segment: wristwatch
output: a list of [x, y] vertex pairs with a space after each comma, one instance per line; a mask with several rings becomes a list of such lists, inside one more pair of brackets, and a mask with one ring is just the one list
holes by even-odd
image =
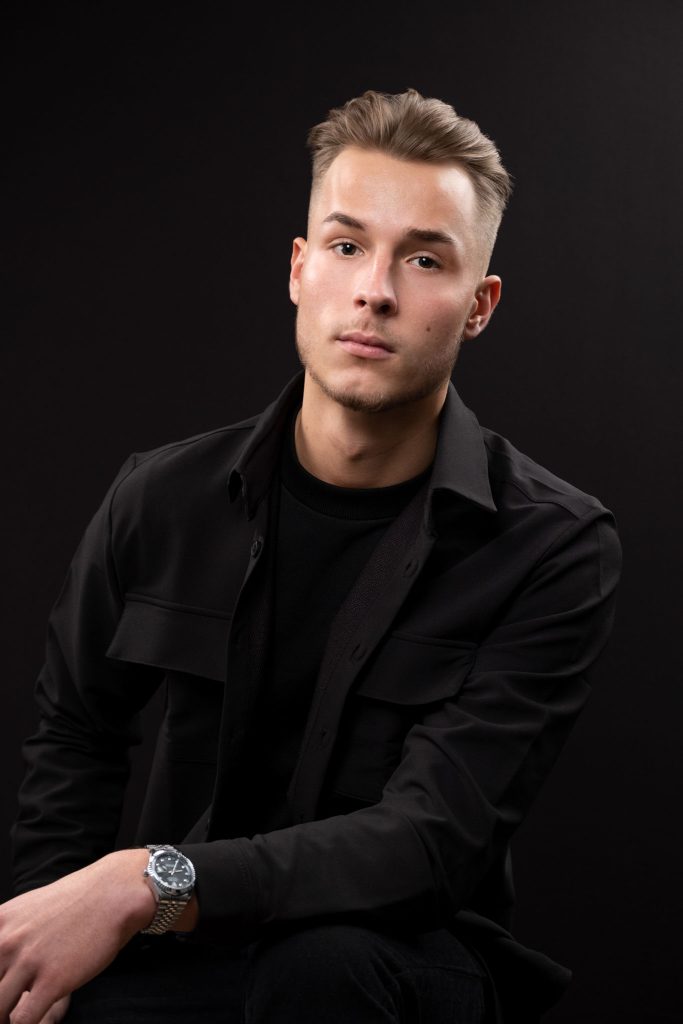
[[157, 901], [157, 908], [151, 923], [140, 933], [159, 935], [168, 931], [181, 914], [190, 899], [194, 887], [196, 875], [192, 861], [171, 845], [147, 845], [146, 849], [150, 851], [148, 864], [143, 874]]

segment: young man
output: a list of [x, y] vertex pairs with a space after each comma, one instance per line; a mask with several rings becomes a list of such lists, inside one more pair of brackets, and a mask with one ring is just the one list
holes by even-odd
[[[85, 534], [51, 616], [46, 663], [37, 684], [42, 726], [25, 746], [28, 768], [14, 832], [17, 895], [0, 912], [0, 1019], [32, 1024], [63, 1019], [71, 1021], [432, 1021], [533, 1020], [565, 987], [568, 971], [516, 943], [507, 931], [512, 900], [508, 845], [588, 695], [587, 673], [610, 631], [621, 554], [612, 515], [597, 500], [557, 478], [478, 423], [449, 382], [460, 345], [486, 328], [500, 297], [501, 282], [487, 267], [510, 184], [494, 144], [446, 104], [411, 91], [394, 96], [368, 92], [335, 111], [309, 134], [314, 171], [307, 237], [294, 239], [289, 293], [297, 309], [296, 342], [304, 370], [266, 411], [254, 419], [128, 458]], [[113, 850], [137, 712], [163, 682], [168, 702], [139, 831], [139, 842], [157, 847]]]

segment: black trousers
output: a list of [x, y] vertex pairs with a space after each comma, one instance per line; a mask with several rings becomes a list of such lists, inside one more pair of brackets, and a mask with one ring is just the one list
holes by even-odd
[[343, 1024], [484, 1024], [486, 1000], [485, 973], [474, 956], [448, 931], [412, 934], [376, 930], [353, 924], [318, 924], [305, 926], [276, 928], [264, 939], [238, 951], [165, 937], [152, 938], [146, 943], [133, 942], [107, 970], [75, 993], [64, 1024], [188, 1024]]

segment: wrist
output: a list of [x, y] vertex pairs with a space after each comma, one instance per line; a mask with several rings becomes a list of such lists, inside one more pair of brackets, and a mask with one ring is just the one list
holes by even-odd
[[144, 878], [144, 873], [148, 860], [148, 851], [144, 849], [125, 849], [108, 854], [91, 867], [106, 876], [103, 880], [103, 890], [110, 892], [115, 903], [116, 915], [121, 920], [124, 930], [132, 934], [146, 927], [152, 919], [156, 911], [156, 902], [154, 896]]

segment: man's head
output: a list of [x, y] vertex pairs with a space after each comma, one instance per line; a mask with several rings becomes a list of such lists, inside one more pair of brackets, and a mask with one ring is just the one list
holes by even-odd
[[457, 163], [469, 176], [475, 191], [481, 216], [482, 249], [488, 263], [503, 213], [510, 196], [512, 185], [494, 142], [483, 133], [475, 122], [457, 114], [452, 106], [439, 99], [424, 97], [413, 88], [399, 94], [387, 94], [371, 90], [330, 111], [327, 119], [309, 130], [307, 141], [312, 157], [312, 201], [327, 170], [342, 150], [349, 146], [381, 152], [400, 159], [433, 163]]
[[371, 92], [331, 113], [328, 121], [315, 127], [308, 137], [313, 151], [313, 182], [308, 221], [308, 237], [294, 239], [289, 292], [297, 308], [297, 350], [307, 373], [308, 393], [360, 412], [382, 412], [403, 406], [440, 408], [462, 340], [478, 335], [487, 324], [500, 296], [500, 279], [486, 273], [491, 249], [510, 184], [494, 147], [472, 123], [460, 118], [439, 100], [425, 100], [412, 90], [395, 98]]

